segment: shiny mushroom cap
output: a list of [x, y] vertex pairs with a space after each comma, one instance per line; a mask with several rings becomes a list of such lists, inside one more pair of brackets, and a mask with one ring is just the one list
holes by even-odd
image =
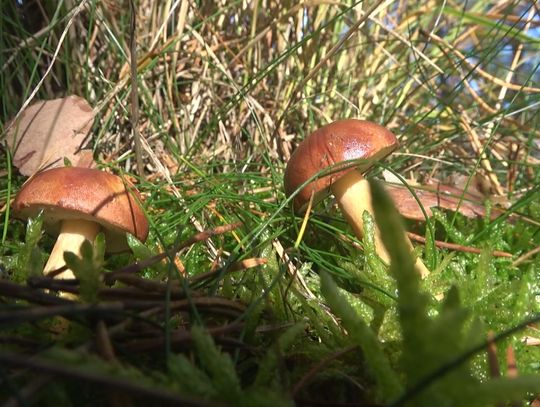
[[[311, 194], [315, 193], [316, 199], [327, 191], [334, 182], [348, 172], [355, 169], [365, 173], [376, 161], [381, 160], [398, 147], [398, 141], [394, 134], [381, 125], [367, 121], [351, 119], [346, 119], [333, 122], [319, 129], [308, 136], [297, 148], [292, 154], [285, 171], [285, 192], [288, 197], [297, 190], [303, 183], [323, 170], [337, 165], [332, 174], [318, 178], [306, 185], [294, 198], [293, 206], [296, 211], [301, 211], [310, 199]], [[349, 160], [366, 160], [353, 167], [346, 165]], [[346, 168], [339, 171], [339, 166], [342, 162]]]
[[126, 233], [130, 233], [140, 240], [145, 241], [148, 234], [148, 222], [145, 215], [134, 196], [138, 196], [136, 189], [119, 177], [96, 169], [72, 167], [60, 167], [38, 173], [27, 181], [23, 186], [16, 197], [13, 204], [14, 215], [21, 219], [34, 217], [43, 210], [43, 220], [45, 229], [52, 234], [58, 234], [62, 220], [76, 220], [80, 219], [99, 223], [106, 237], [107, 251], [116, 252], [127, 250]]

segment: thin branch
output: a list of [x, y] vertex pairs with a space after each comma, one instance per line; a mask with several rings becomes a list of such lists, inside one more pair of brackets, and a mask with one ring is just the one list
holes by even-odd
[[515, 267], [523, 263], [530, 258], [539, 253], [540, 253], [540, 246], [537, 247], [527, 252], [515, 260], [511, 265]]
[[[477, 248], [443, 241], [435, 240], [435, 246], [452, 250], [470, 253], [478, 254], [482, 254], [482, 249]], [[410, 239], [424, 244], [426, 243], [426, 239], [422, 236], [411, 232], [406, 232]], [[511, 258], [512, 254], [507, 252], [495, 250], [491, 252], [491, 256], [498, 257], [502, 257]]]
[[78, 304], [76, 303], [67, 305], [47, 306], [42, 307], [40, 306], [25, 307], [20, 309], [11, 309], [7, 311], [0, 311], [0, 326], [8, 324], [34, 321], [57, 316], [69, 317], [81, 315], [99, 315], [110, 316], [114, 313], [124, 311], [124, 305], [118, 302], [108, 302], [110, 303], [86, 304]]

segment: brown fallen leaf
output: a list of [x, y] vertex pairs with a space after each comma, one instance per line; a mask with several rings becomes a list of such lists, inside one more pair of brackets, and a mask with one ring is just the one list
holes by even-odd
[[[458, 212], [469, 218], [482, 217], [486, 216], [486, 210], [484, 206], [478, 202], [478, 197], [453, 187], [441, 184], [424, 186], [420, 190], [415, 186], [415, 192], [426, 212], [429, 218], [433, 215], [431, 208], [435, 207]], [[396, 206], [400, 213], [405, 217], [412, 220], [425, 221], [425, 217], [420, 206], [413, 195], [405, 186], [395, 185], [387, 185], [387, 191], [393, 199]], [[491, 218], [495, 218], [501, 214], [501, 210], [492, 209]], [[463, 199], [460, 198], [463, 194]]]
[[92, 126], [94, 118], [93, 108], [84, 99], [78, 96], [72, 95], [64, 98], [34, 103], [23, 111], [16, 123], [10, 122], [7, 126], [8, 130], [6, 140], [8, 146], [13, 155], [13, 163], [23, 175], [29, 176], [42, 169], [64, 166], [64, 159], [68, 159], [72, 163], [78, 163], [77, 154], [81, 149]]
[[73, 166], [85, 168], [94, 168], [96, 167], [95, 162], [93, 156], [93, 151], [89, 149], [81, 149], [77, 154], [77, 160], [73, 165]]

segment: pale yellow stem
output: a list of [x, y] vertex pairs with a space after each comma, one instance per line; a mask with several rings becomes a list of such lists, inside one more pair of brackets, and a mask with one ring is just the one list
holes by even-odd
[[[363, 214], [365, 210], [374, 216], [371, 194], [368, 181], [358, 171], [354, 170], [349, 172], [334, 183], [331, 188], [333, 193], [344, 216], [352, 227], [355, 234], [361, 240], [364, 234]], [[388, 253], [381, 240], [379, 227], [375, 226], [375, 234], [374, 238], [376, 251], [379, 257], [389, 265], [390, 258]], [[416, 259], [415, 267], [422, 277], [428, 276], [429, 271], [423, 263], [420, 258]], [[405, 233], [403, 237], [412, 251], [413, 247]]]
[[[93, 242], [100, 229], [100, 225], [94, 222], [83, 220], [64, 220], [62, 223], [60, 233], [54, 246], [47, 263], [44, 268], [44, 274], [46, 275], [53, 271], [65, 266], [64, 257], [64, 252], [68, 251], [80, 256], [80, 247], [85, 240]], [[75, 278], [73, 272], [68, 269], [54, 277], [56, 278], [69, 279]]]

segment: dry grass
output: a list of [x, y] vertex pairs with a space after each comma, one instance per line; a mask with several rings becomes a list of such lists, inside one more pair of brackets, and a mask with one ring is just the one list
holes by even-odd
[[[507, 33], [512, 24], [525, 37], [534, 25], [535, 7], [504, 2], [486, 9], [479, 2], [469, 13], [473, 16], [487, 13], [487, 22], [479, 25], [455, 16], [435, 1], [418, 8], [405, 2], [382, 1], [349, 9], [345, 3], [330, 1], [311, 1], [290, 6], [274, 1], [234, 2], [207, 2], [201, 7], [187, 1], [139, 2], [137, 6], [137, 40], [140, 102], [140, 131], [144, 138], [146, 171], [167, 177], [188, 170], [185, 160], [233, 162], [258, 159], [266, 153], [278, 164], [287, 158], [297, 141], [322, 123], [341, 117], [360, 117], [384, 123], [401, 136], [406, 151], [459, 161], [463, 170], [479, 164], [482, 179], [498, 196], [515, 189], [516, 166], [525, 167], [524, 176], [531, 182], [535, 178], [529, 168], [538, 164], [537, 146], [529, 141], [538, 135], [531, 121], [538, 109], [525, 103], [540, 92], [534, 85], [539, 73], [530, 70], [539, 42], [533, 35], [528, 43]], [[93, 145], [102, 161], [121, 160], [126, 171], [132, 170], [130, 131], [129, 69], [129, 2], [69, 2], [59, 11], [60, 19], [51, 21], [52, 9], [44, 15], [29, 7], [25, 14], [43, 23], [30, 27], [37, 31], [33, 38], [6, 37], [12, 46], [4, 61], [4, 112], [8, 117], [35, 98], [53, 98], [69, 92], [87, 96], [99, 114]], [[418, 157], [401, 164], [407, 176], [421, 177], [428, 171], [439, 176], [453, 175], [455, 170]], [[36, 73], [21, 68], [35, 63]]]

